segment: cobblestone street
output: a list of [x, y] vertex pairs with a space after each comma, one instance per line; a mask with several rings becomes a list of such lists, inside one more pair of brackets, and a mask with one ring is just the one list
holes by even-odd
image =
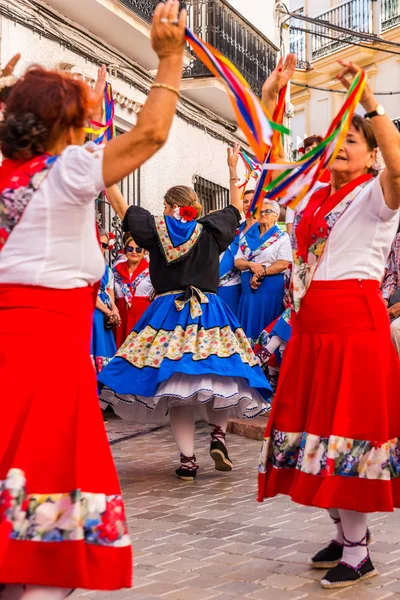
[[380, 575], [347, 591], [323, 591], [319, 583], [324, 571], [313, 571], [307, 567], [308, 558], [330, 540], [333, 530], [324, 511], [292, 504], [287, 498], [281, 497], [260, 504], [256, 502], [256, 471], [260, 442], [232, 435], [227, 438], [230, 455], [234, 462], [234, 472], [226, 474], [216, 472], [208, 454], [209, 436], [207, 427], [199, 427], [196, 436], [196, 453], [200, 469], [195, 483], [184, 483], [175, 478], [174, 471], [177, 465], [177, 452], [169, 427], [143, 434], [143, 429], [112, 419], [106, 424], [123, 489], [135, 560], [134, 589], [115, 592], [75, 592], [72, 600], [154, 600], [162, 597], [168, 600], [236, 600], [243, 597], [252, 600], [289, 600], [326, 598], [372, 600], [387, 598], [400, 598], [400, 512], [393, 515], [375, 514], [369, 521], [374, 540], [371, 551]]

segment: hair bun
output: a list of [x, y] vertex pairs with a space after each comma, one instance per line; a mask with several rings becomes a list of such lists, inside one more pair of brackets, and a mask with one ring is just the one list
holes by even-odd
[[31, 113], [27, 113], [23, 115], [10, 114], [6, 112], [4, 121], [0, 123], [0, 141], [3, 154], [7, 157], [14, 157], [23, 158], [43, 154], [45, 151], [45, 144], [48, 140], [49, 132], [43, 122], [39, 121], [35, 115]]

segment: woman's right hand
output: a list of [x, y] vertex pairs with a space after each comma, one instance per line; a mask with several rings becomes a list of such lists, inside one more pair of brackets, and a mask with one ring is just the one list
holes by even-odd
[[279, 60], [276, 67], [272, 72], [263, 85], [262, 92], [263, 101], [266, 105], [267, 101], [276, 100], [279, 93], [289, 82], [295, 72], [297, 61], [295, 54], [292, 53], [287, 55], [284, 62], [282, 56]]
[[250, 262], [249, 265], [249, 267], [253, 274], [257, 276], [263, 276], [264, 274], [264, 270], [262, 265], [254, 262]]
[[187, 12], [184, 8], [179, 12], [180, 3], [179, 0], [168, 0], [165, 4], [161, 1], [156, 7], [153, 18], [151, 37], [152, 41], [152, 47], [157, 54], [160, 60], [176, 55], [183, 56], [185, 41], [185, 31]]

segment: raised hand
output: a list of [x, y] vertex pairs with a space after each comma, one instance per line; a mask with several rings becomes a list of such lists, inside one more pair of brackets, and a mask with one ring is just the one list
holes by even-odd
[[107, 77], [107, 72], [106, 67], [104, 64], [98, 69], [97, 78], [93, 89], [98, 99], [96, 109], [93, 113], [93, 120], [99, 122], [103, 122], [103, 103], [104, 91], [106, 83]]
[[167, 0], [167, 3], [160, 2], [157, 6], [154, 13], [151, 33], [152, 45], [160, 60], [166, 58], [176, 55], [183, 56], [185, 40], [185, 28], [187, 15], [187, 11], [183, 8], [179, 15], [180, 0]]
[[[351, 61], [339, 60], [338, 63], [344, 68], [340, 72], [336, 77], [343, 85], [348, 90], [351, 86], [352, 82], [356, 76], [360, 73], [362, 69], [357, 65]], [[375, 109], [378, 103], [368, 83], [366, 83], [360, 102], [366, 111], [369, 112]], [[348, 75], [350, 75], [350, 79], [346, 79]]]
[[14, 55], [1, 72], [1, 76], [4, 77], [9, 76], [13, 74], [14, 69], [21, 57], [21, 55], [22, 54], [18, 53]]
[[236, 173], [240, 150], [241, 150], [241, 146], [239, 142], [235, 142], [233, 148], [228, 147], [227, 152], [227, 162], [229, 169], [231, 173]]
[[295, 72], [297, 61], [295, 54], [291, 53], [284, 59], [281, 56], [275, 68], [265, 82], [262, 89], [263, 99], [275, 100], [280, 91], [287, 85]]

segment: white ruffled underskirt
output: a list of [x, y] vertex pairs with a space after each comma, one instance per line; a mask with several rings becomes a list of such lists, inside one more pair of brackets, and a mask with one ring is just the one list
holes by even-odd
[[264, 400], [258, 391], [250, 387], [244, 378], [230, 378], [213, 374], [200, 376], [175, 373], [171, 378], [159, 385], [156, 396], [150, 398], [131, 395], [116, 395], [111, 389], [103, 388], [101, 395], [101, 405], [103, 409], [110, 405], [116, 414], [124, 420], [144, 424], [154, 424], [159, 425], [169, 423], [169, 407], [182, 406], [192, 406], [196, 420], [207, 420], [206, 404], [210, 402], [215, 410], [229, 411], [229, 418], [253, 418], [266, 413], [270, 408], [270, 404]]

